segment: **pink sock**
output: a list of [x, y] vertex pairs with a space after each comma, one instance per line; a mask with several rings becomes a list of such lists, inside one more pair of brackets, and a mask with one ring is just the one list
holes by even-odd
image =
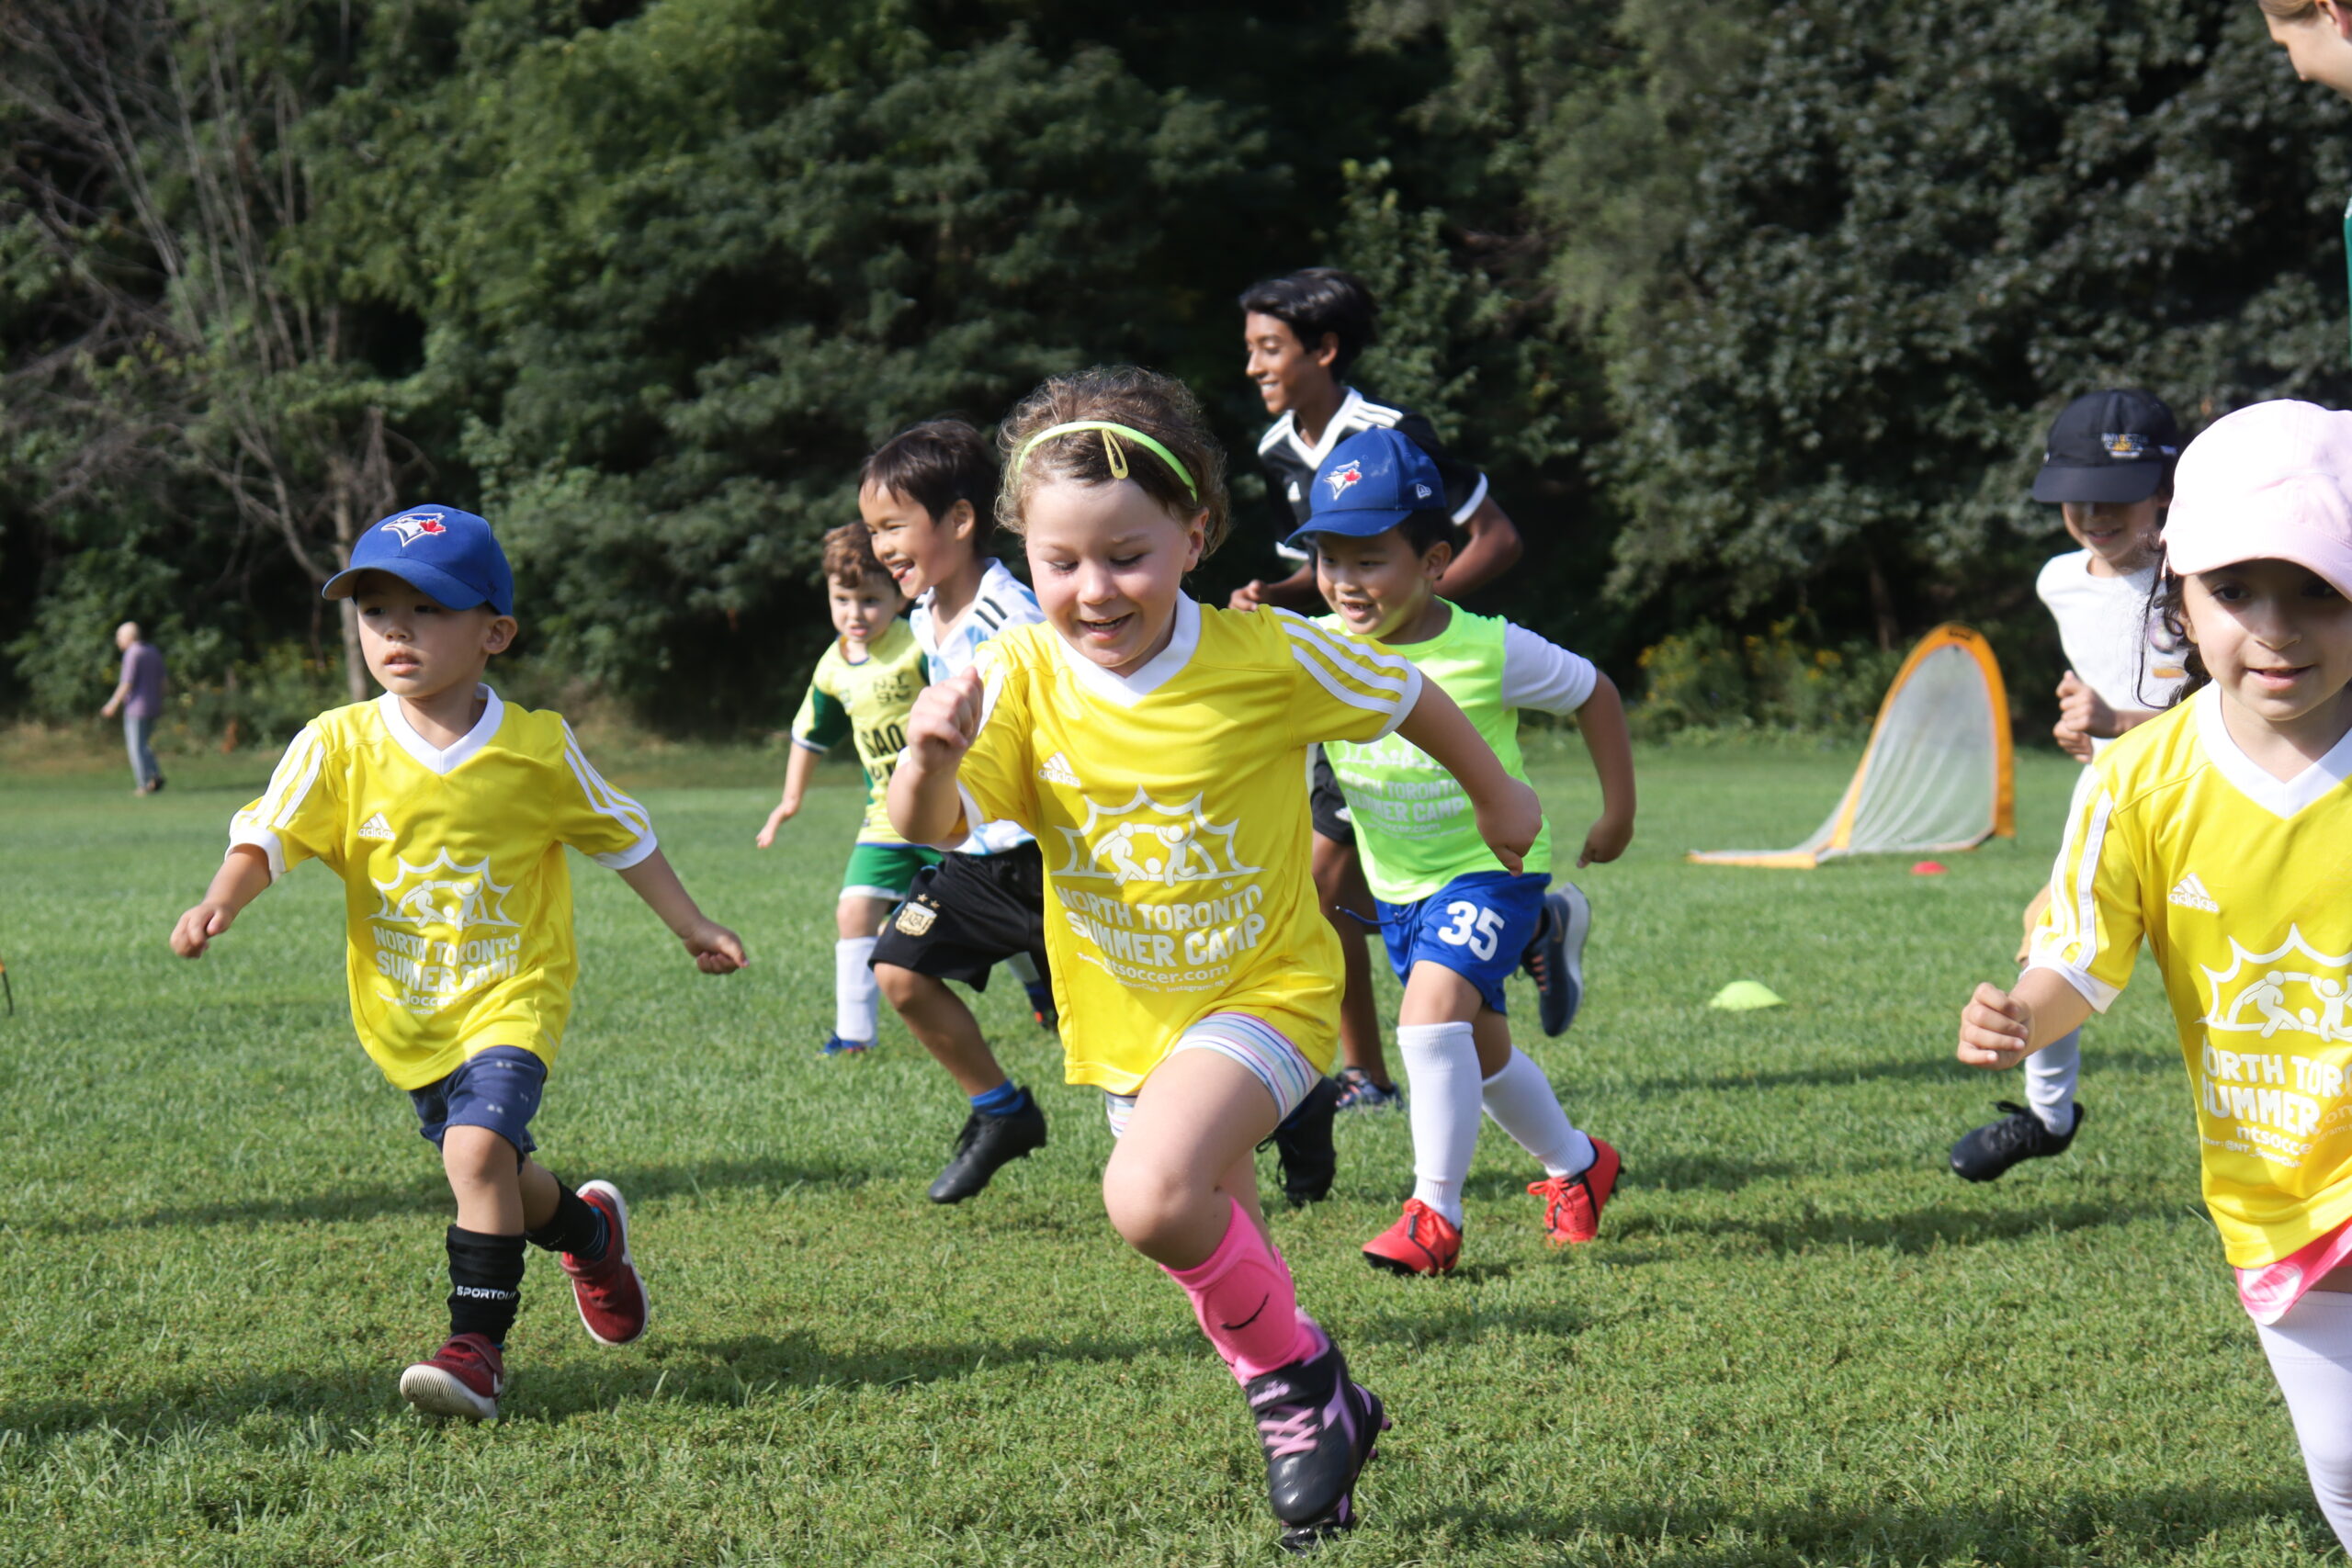
[[1288, 1269], [1235, 1200], [1227, 1230], [1213, 1254], [1191, 1269], [1165, 1269], [1190, 1295], [1199, 1323], [1218, 1354], [1243, 1382], [1319, 1352], [1320, 1330], [1296, 1307], [1295, 1284]]

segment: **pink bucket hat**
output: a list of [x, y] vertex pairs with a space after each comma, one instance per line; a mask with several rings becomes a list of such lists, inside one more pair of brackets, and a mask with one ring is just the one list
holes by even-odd
[[2303, 566], [2352, 599], [2352, 415], [2301, 400], [2280, 400], [2255, 404], [2225, 415], [2191, 441], [2178, 460], [2173, 502], [2163, 533], [2169, 569], [2185, 576], [2253, 559], [2276, 558]]

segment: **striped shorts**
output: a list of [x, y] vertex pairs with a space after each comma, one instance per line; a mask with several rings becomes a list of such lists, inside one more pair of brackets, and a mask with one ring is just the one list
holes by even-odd
[[[1238, 1012], [1211, 1013], [1187, 1029], [1169, 1050], [1168, 1056], [1191, 1049], [1210, 1049], [1239, 1064], [1259, 1079], [1274, 1100], [1278, 1122], [1288, 1118], [1324, 1076], [1288, 1038], [1256, 1016]], [[1105, 1111], [1114, 1137], [1123, 1135], [1136, 1103], [1136, 1096], [1105, 1092]]]

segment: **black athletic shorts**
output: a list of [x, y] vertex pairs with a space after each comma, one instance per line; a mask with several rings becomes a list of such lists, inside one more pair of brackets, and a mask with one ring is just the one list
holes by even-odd
[[1034, 841], [998, 854], [952, 853], [915, 874], [906, 897], [885, 924], [870, 959], [875, 965], [888, 964], [984, 991], [992, 967], [1016, 953], [1028, 953], [1042, 976], [1049, 974], [1044, 937], [1044, 874], [1040, 850]]
[[1356, 843], [1343, 793], [1320, 746], [1315, 750], [1310, 793], [1310, 812], [1314, 832], [1352, 849]]

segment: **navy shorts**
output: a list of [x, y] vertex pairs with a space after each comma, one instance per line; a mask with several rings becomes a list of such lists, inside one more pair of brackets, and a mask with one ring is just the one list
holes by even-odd
[[447, 1077], [409, 1093], [421, 1123], [420, 1134], [438, 1147], [450, 1126], [479, 1126], [493, 1131], [514, 1146], [520, 1158], [537, 1147], [527, 1126], [540, 1106], [547, 1069], [537, 1055], [517, 1046], [490, 1046], [477, 1052]]
[[1520, 965], [1522, 955], [1540, 927], [1549, 874], [1515, 875], [1500, 871], [1460, 876], [1422, 900], [1407, 904], [1377, 903], [1391, 966], [1400, 980], [1408, 977], [1415, 963], [1430, 962], [1460, 974], [1476, 987], [1486, 1005], [1498, 1013], [1506, 1012], [1504, 982]]

